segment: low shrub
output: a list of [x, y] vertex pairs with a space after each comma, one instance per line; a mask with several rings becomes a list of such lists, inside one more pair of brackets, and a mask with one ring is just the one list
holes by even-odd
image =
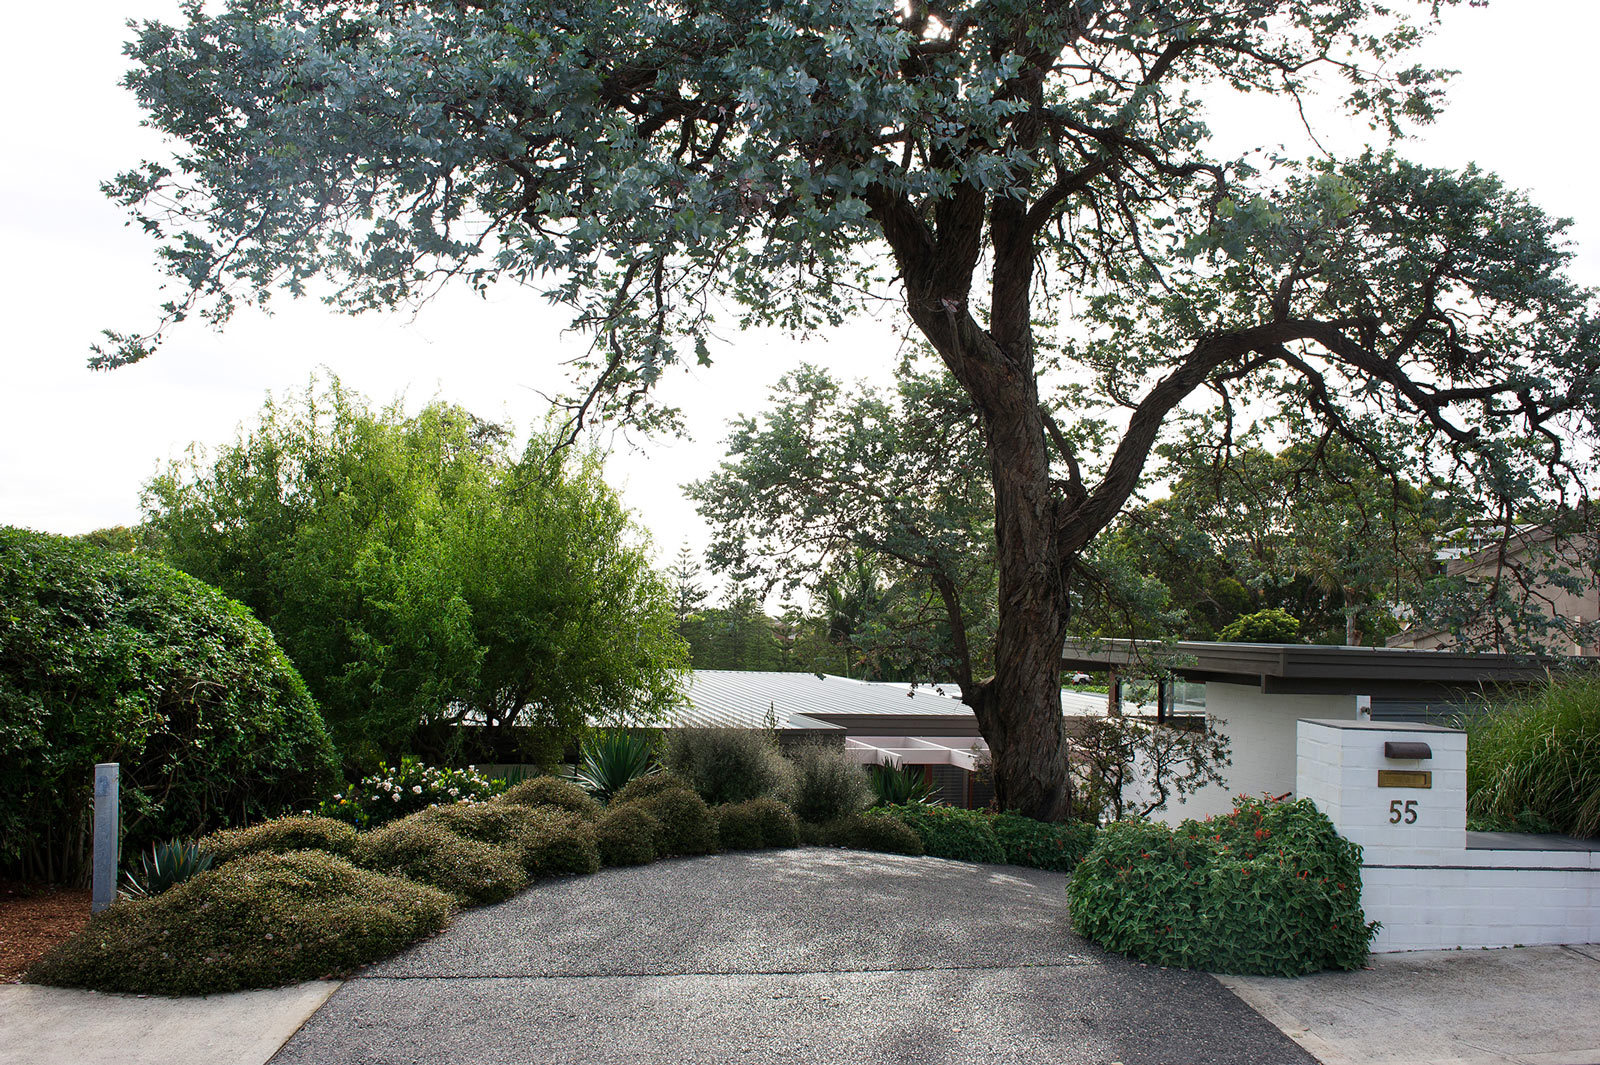
[[534, 808], [513, 804], [489, 803], [458, 803], [432, 807], [415, 815], [415, 820], [440, 826], [445, 830], [463, 838], [518, 852], [525, 850], [527, 833], [541, 821]]
[[463, 905], [481, 905], [505, 900], [526, 885], [527, 878], [514, 850], [464, 838], [422, 817], [412, 816], [360, 836], [353, 856], [357, 865], [387, 874], [399, 876], [446, 891]]
[[1512, 831], [1527, 830], [1526, 826], [1582, 837], [1600, 836], [1600, 678], [1580, 677], [1553, 681], [1542, 689], [1468, 722], [1468, 816], [1476, 823]]
[[1331, 822], [1307, 800], [1275, 803], [1241, 798], [1233, 815], [1183, 823], [1176, 829], [1144, 821], [1115, 822], [1103, 827], [1069, 883], [1068, 900], [1074, 928], [1101, 945], [1149, 963], [1231, 973], [1296, 976], [1325, 969], [1356, 969], [1365, 964], [1376, 924], [1366, 924], [1360, 902], [1360, 848], [1337, 834]]
[[1081, 821], [1054, 823], [1040, 822], [1015, 813], [1004, 813], [990, 816], [990, 825], [1008, 864], [1065, 872], [1071, 872], [1092, 846], [1097, 830], [1093, 823]]
[[26, 974], [29, 982], [128, 993], [174, 995], [206, 994], [285, 985], [322, 977], [343, 975], [441, 929], [448, 919], [452, 900], [435, 889], [356, 867], [333, 855], [311, 851], [285, 854], [257, 853], [212, 869], [147, 900], [119, 902], [92, 918], [83, 930], [42, 957]]
[[766, 848], [791, 847], [798, 843], [798, 825], [792, 811], [779, 801], [769, 798], [755, 798], [740, 803], [718, 806], [715, 811], [719, 842], [722, 850], [750, 850]]
[[788, 789], [792, 770], [777, 748], [772, 734], [764, 730], [744, 728], [694, 728], [674, 731], [669, 741], [665, 761], [668, 770], [688, 783], [708, 804], [720, 806], [782, 793]]
[[219, 864], [257, 853], [283, 853], [302, 850], [316, 850], [348, 858], [354, 851], [358, 834], [351, 825], [341, 820], [316, 816], [288, 816], [262, 822], [247, 828], [222, 830], [209, 834], [198, 841], [198, 845], [213, 856], [214, 861]]
[[534, 822], [522, 838], [524, 868], [534, 877], [593, 873], [600, 868], [601, 861], [594, 824], [572, 811], [559, 808], [546, 807], [533, 810]]
[[655, 839], [655, 848], [658, 856], [709, 854], [717, 851], [717, 828], [710, 809], [698, 795], [686, 788], [668, 788], [632, 803], [656, 819], [662, 827]]
[[319, 811], [323, 816], [340, 819], [361, 828], [375, 828], [437, 805], [486, 800], [505, 790], [504, 784], [476, 772], [473, 767], [463, 770], [446, 767], [431, 767], [410, 756], [404, 756], [394, 768], [380, 761], [378, 771], [365, 777], [345, 792], [336, 794], [321, 804]]
[[655, 860], [657, 856], [655, 841], [662, 832], [662, 825], [657, 819], [635, 804], [624, 804], [611, 806], [601, 816], [594, 829], [600, 860], [605, 866], [621, 866], [647, 864]]
[[981, 863], [1004, 863], [1006, 856], [991, 824], [992, 817], [982, 812], [951, 807], [914, 804], [880, 808], [884, 816], [899, 820], [913, 830], [921, 839], [925, 853], [929, 856]]
[[926, 852], [920, 836], [901, 820], [873, 811], [850, 816], [837, 823], [838, 845], [860, 850], [920, 856]]
[[632, 781], [619, 791], [611, 800], [612, 806], [633, 803], [673, 790], [693, 790], [687, 782], [671, 773], [663, 772], [638, 778]]
[[499, 802], [530, 807], [553, 806], [567, 810], [590, 822], [597, 820], [601, 810], [600, 805], [575, 782], [551, 776], [540, 776], [516, 784], [499, 797]]
[[799, 748], [794, 759], [795, 770], [791, 805], [796, 816], [802, 821], [820, 824], [838, 820], [866, 809], [873, 799], [865, 771], [840, 747], [822, 744], [814, 744]]

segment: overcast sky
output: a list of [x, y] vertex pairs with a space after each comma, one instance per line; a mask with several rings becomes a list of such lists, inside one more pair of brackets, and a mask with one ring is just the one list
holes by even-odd
[[[18, 5], [7, 12], [0, 142], [6, 146], [0, 185], [0, 292], [4, 292], [4, 340], [0, 344], [0, 522], [67, 534], [138, 520], [140, 485], [192, 442], [220, 444], [253, 418], [266, 394], [302, 387], [319, 366], [378, 402], [404, 393], [414, 406], [436, 396], [524, 426], [543, 418], [547, 395], [565, 389], [562, 361], [581, 350], [582, 340], [561, 336], [565, 321], [530, 292], [504, 289], [485, 302], [459, 288], [419, 312], [346, 318], [310, 302], [280, 302], [272, 318], [242, 311], [221, 335], [191, 322], [144, 363], [109, 373], [90, 373], [84, 361], [101, 328], [144, 330], [153, 320], [160, 281], [151, 242], [98, 193], [98, 182], [162, 149], [118, 81], [127, 63], [120, 54], [125, 18], [172, 18], [176, 3], [86, 0], [65, 9], [46, 4]], [[1491, 8], [1452, 11], [1422, 58], [1459, 71], [1446, 117], [1402, 151], [1426, 164], [1459, 166], [1474, 160], [1529, 191], [1546, 211], [1575, 219], [1576, 276], [1600, 284], [1600, 206], [1596, 202], [1596, 75], [1591, 43], [1600, 35], [1600, 4], [1590, 0], [1505, 0]], [[803, 346], [778, 335], [727, 332], [715, 366], [671, 379], [664, 395], [687, 412], [694, 440], [619, 441], [608, 472], [666, 560], [683, 540], [702, 547], [708, 534], [678, 486], [715, 468], [728, 418], [761, 409], [768, 386], [802, 358], [846, 375], [885, 379], [899, 343], [893, 321], [866, 320]], [[1265, 102], [1213, 122], [1225, 143], [1254, 146], [1296, 136], [1284, 108]], [[1330, 149], [1359, 148], [1364, 130], [1324, 126]]]

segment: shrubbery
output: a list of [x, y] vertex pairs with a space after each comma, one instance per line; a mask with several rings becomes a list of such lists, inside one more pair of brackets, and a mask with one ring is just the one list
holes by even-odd
[[794, 847], [799, 837], [797, 820], [787, 806], [771, 798], [758, 798], [716, 807], [715, 815], [720, 846], [724, 850], [749, 850], [767, 848]]
[[538, 877], [593, 873], [599, 869], [601, 862], [594, 825], [572, 811], [548, 806], [533, 810], [533, 823], [522, 839], [524, 864], [531, 876]]
[[277, 986], [341, 974], [383, 957], [443, 927], [452, 906], [448, 896], [432, 888], [355, 867], [341, 858], [310, 851], [246, 856], [196, 876], [151, 899], [118, 903], [92, 918], [87, 928], [40, 959], [28, 972], [30, 982], [142, 994], [188, 995]]
[[289, 816], [262, 822], [248, 828], [220, 830], [198, 840], [199, 847], [213, 856], [214, 861], [220, 864], [255, 853], [283, 853], [302, 850], [315, 850], [348, 858], [354, 852], [357, 836], [355, 829], [343, 821], [325, 817]]
[[1068, 899], [1074, 928], [1103, 946], [1149, 963], [1232, 973], [1296, 976], [1325, 969], [1355, 969], [1364, 965], [1376, 926], [1366, 924], [1360, 902], [1360, 848], [1339, 836], [1330, 821], [1307, 800], [1275, 803], [1243, 799], [1233, 815], [1183, 823], [1176, 830], [1149, 821], [1114, 822], [1104, 827], [1070, 881]]
[[597, 820], [601, 811], [600, 805], [576, 783], [551, 776], [541, 776], [524, 781], [511, 787], [499, 798], [499, 802], [530, 807], [553, 806], [567, 810], [590, 822]]
[[802, 825], [802, 838], [813, 845], [834, 846], [860, 850], [918, 856], [925, 854], [919, 835], [904, 823], [875, 809], [866, 813], [854, 814], [820, 825]]
[[995, 834], [990, 816], [982, 812], [951, 807], [915, 804], [880, 808], [883, 814], [901, 821], [918, 835], [928, 856], [983, 863], [1004, 863], [1005, 854]]
[[865, 771], [840, 747], [815, 743], [802, 748], [795, 754], [795, 777], [792, 789], [792, 809], [801, 821], [819, 824], [835, 821], [865, 809], [872, 801], [872, 795]]
[[479, 905], [502, 901], [525, 886], [528, 878], [515, 858], [504, 849], [456, 835], [422, 815], [406, 818], [360, 836], [354, 854], [357, 865], [414, 881], [443, 890], [464, 905]]
[[621, 866], [647, 864], [654, 861], [657, 856], [655, 841], [662, 831], [661, 822], [636, 805], [625, 804], [609, 807], [594, 826], [600, 860], [607, 866]]
[[404, 756], [395, 767], [380, 762], [378, 769], [345, 792], [323, 802], [320, 811], [323, 815], [340, 819], [362, 828], [374, 828], [440, 804], [486, 800], [506, 790], [503, 782], [490, 779], [471, 768], [464, 770], [445, 767], [431, 767], [410, 756]]
[[664, 772], [634, 779], [615, 795], [611, 801], [613, 807], [637, 802], [673, 790], [692, 790], [689, 784], [675, 775]]
[[1096, 826], [1090, 822], [1078, 821], [1055, 823], [1040, 822], [1014, 813], [991, 815], [990, 825], [1008, 864], [1065, 872], [1071, 872], [1092, 846], [1096, 833]]
[[1468, 723], [1468, 813], [1475, 825], [1513, 831], [1557, 831], [1580, 837], [1600, 836], [1600, 679], [1584, 677], [1557, 680], [1539, 690]]
[[[636, 805], [657, 820], [661, 826], [654, 842], [658, 856], [713, 854], [717, 849], [717, 828], [711, 813], [704, 800], [680, 782], [675, 786], [669, 785], [674, 778], [659, 774], [654, 777], [643, 778], [631, 784], [613, 801], [613, 805]], [[668, 781], [668, 785], [641, 789], [642, 797], [629, 796], [629, 791], [637, 785], [663, 777]]]
[[28, 878], [64, 881], [76, 875], [89, 850], [85, 842], [93, 767], [97, 762], [120, 762], [124, 850], [136, 852], [155, 841], [257, 820], [309, 802], [334, 773], [335, 759], [322, 721], [299, 676], [267, 631], [245, 608], [209, 586], [149, 558], [107, 552], [66, 538], [0, 527], [0, 796], [0, 865]]
[[789, 786], [791, 771], [788, 763], [779, 752], [771, 735], [763, 730], [744, 728], [698, 728], [675, 730], [669, 742], [665, 762], [669, 771], [684, 780], [710, 805], [736, 804], [751, 799], [783, 793]]

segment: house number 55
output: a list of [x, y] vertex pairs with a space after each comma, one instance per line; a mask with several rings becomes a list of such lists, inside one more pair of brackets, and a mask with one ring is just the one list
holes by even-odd
[[1391, 800], [1389, 822], [1393, 824], [1399, 823], [1412, 824], [1417, 821], [1417, 800], [1404, 800]]

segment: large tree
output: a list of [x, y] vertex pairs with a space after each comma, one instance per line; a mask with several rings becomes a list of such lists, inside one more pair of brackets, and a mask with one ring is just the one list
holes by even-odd
[[[166, 314], [224, 320], [236, 304], [331, 281], [330, 300], [352, 311], [423, 297], [449, 276], [541, 284], [594, 335], [588, 390], [575, 401], [576, 424], [607, 412], [658, 424], [650, 388], [672, 362], [709, 356], [709, 324], [719, 311], [806, 331], [892, 297], [971, 399], [992, 479], [998, 592], [993, 674], [961, 686], [992, 749], [999, 802], [1048, 819], [1065, 813], [1058, 654], [1082, 554], [1138, 487], [1151, 449], [1174, 412], [1210, 404], [1234, 417], [1291, 407], [1385, 465], [1450, 464], [1508, 515], [1520, 496], [1577, 490], [1566, 434], [1588, 424], [1597, 347], [1591, 297], [1563, 279], [1562, 227], [1485, 174], [1415, 168], [1387, 155], [1256, 168], [1212, 149], [1205, 110], [1241, 92], [1303, 98], [1319, 82], [1338, 87], [1354, 116], [1388, 135], [1435, 112], [1441, 80], [1404, 60], [1442, 0], [1380, 4], [1373, 0], [871, 0], [528, 3], [497, 0], [234, 0], [215, 15], [190, 6], [181, 26], [138, 26], [128, 80], [154, 125], [180, 143], [175, 159], [125, 174], [109, 188], [156, 237], [184, 289]], [[113, 334], [97, 361], [111, 366], [149, 353], [156, 334]]]

